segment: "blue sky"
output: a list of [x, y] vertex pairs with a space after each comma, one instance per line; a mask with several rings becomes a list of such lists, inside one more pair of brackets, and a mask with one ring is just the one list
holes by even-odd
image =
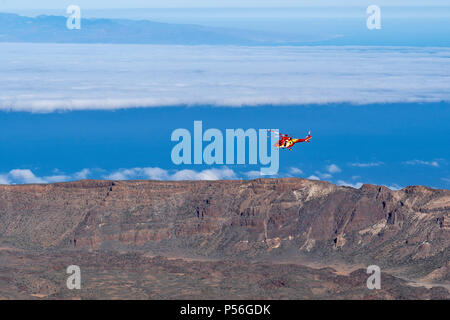
[[[293, 151], [280, 153], [280, 177], [298, 177], [326, 180], [336, 184], [358, 187], [363, 183], [383, 184], [394, 189], [417, 184], [450, 189], [450, 104], [450, 7], [447, 1], [428, 1], [425, 10], [420, 1], [380, 1], [384, 18], [381, 31], [367, 31], [365, 7], [372, 2], [348, 1], [336, 3], [332, 1], [229, 1], [225, 2], [195, 1], [115, 1], [77, 1], [88, 17], [146, 19], [174, 23], [195, 23], [213, 27], [230, 27], [287, 33], [312, 41], [331, 39], [325, 46], [226, 46], [221, 44], [204, 46], [168, 45], [0, 43], [0, 184], [57, 182], [89, 178], [102, 179], [254, 179], [260, 166], [242, 165], [217, 166], [195, 165], [175, 166], [169, 157], [174, 143], [170, 141], [170, 133], [177, 128], [191, 129], [195, 120], [202, 120], [206, 128], [277, 128], [296, 137], [303, 137], [310, 128], [313, 135], [312, 143], [296, 146]], [[32, 15], [44, 13], [64, 14], [64, 8], [72, 1], [0, 1], [0, 12], [17, 12]], [[157, 10], [110, 10], [111, 8], [173, 8]], [[315, 7], [311, 9], [288, 10], [293, 5]], [[278, 10], [262, 9], [274, 5], [286, 8]], [[340, 9], [325, 8], [326, 4], [339, 5]], [[235, 9], [256, 6], [257, 10]]]
[[261, 165], [212, 165], [174, 165], [171, 160], [171, 150], [176, 143], [170, 141], [171, 132], [178, 128], [186, 128], [192, 132], [194, 120], [202, 120], [204, 129], [217, 128], [223, 131], [227, 128], [262, 128], [275, 127], [296, 137], [303, 137], [309, 128], [313, 133], [312, 143], [297, 145], [293, 151], [280, 152], [280, 177], [290, 176], [325, 180], [357, 187], [362, 183], [380, 184], [395, 188], [418, 184], [448, 189], [450, 185], [450, 129], [448, 125], [450, 121], [449, 103], [427, 104], [389, 104], [360, 106], [336, 105], [310, 106], [264, 106], [256, 108], [198, 107], [147, 108], [110, 111], [85, 111], [39, 114], [18, 112], [0, 113], [0, 179], [10, 183], [66, 181], [81, 178], [119, 179], [206, 179], [229, 178], [243, 179], [254, 178]]

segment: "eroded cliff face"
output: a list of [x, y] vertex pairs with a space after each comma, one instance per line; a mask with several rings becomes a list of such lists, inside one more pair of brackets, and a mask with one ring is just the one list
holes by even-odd
[[186, 182], [126, 181], [84, 181], [46, 185], [0, 186], [0, 243], [4, 246], [25, 249], [45, 249], [60, 250], [72, 248], [91, 250], [152, 250], [160, 253], [181, 252], [211, 257], [263, 258], [302, 256], [325, 261], [342, 260], [354, 263], [371, 263], [399, 267], [412, 268], [413, 276], [433, 276], [449, 281], [445, 266], [449, 259], [450, 235], [450, 191], [418, 187], [409, 187], [399, 191], [393, 191], [384, 187], [365, 185], [360, 189], [335, 186], [326, 182], [297, 179], [259, 179], [251, 181], [208, 181]]

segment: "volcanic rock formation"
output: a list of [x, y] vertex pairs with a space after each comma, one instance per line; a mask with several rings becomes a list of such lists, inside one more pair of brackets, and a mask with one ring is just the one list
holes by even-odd
[[[254, 298], [267, 291], [266, 296], [274, 298], [450, 298], [445, 287], [450, 285], [449, 265], [450, 249], [450, 191], [417, 186], [394, 191], [384, 187], [365, 185], [358, 189], [336, 186], [326, 182], [297, 179], [259, 179], [250, 181], [207, 181], [185, 182], [135, 181], [86, 181], [40, 185], [0, 186], [0, 297], [41, 297], [66, 298], [70, 296], [59, 283], [65, 275], [51, 276], [66, 264], [85, 264], [91, 271], [93, 289], [81, 297], [165, 298], [197, 297], [202, 284], [210, 289], [208, 298], [217, 298], [216, 285], [229, 287], [227, 298]], [[141, 277], [140, 287], [118, 296], [107, 290], [121, 284], [104, 282], [107, 274], [118, 270], [129, 270], [124, 277], [130, 277], [130, 272]], [[363, 267], [378, 265], [386, 275], [385, 287], [379, 292], [372, 292], [356, 279], [368, 278]], [[186, 289], [169, 294], [163, 283], [173, 267], [180, 278], [166, 280]], [[142, 282], [158, 279], [162, 291], [149, 292]], [[190, 294], [188, 283], [193, 283], [195, 277], [205, 277], [194, 285]], [[147, 265], [153, 274], [143, 274], [142, 268]], [[293, 290], [306, 284], [304, 291]], [[234, 277], [244, 282], [233, 284]], [[248, 285], [256, 286], [253, 294]], [[6, 289], [16, 294], [5, 295]], [[338, 266], [345, 266], [345, 273]], [[42, 270], [41, 279], [37, 270]], [[415, 286], [408, 285], [415, 280]]]

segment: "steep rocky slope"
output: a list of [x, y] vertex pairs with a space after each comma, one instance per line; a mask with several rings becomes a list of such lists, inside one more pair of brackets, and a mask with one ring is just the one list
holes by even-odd
[[450, 253], [450, 191], [432, 189], [419, 186], [396, 191], [383, 187], [365, 185], [360, 189], [335, 186], [326, 182], [297, 179], [259, 179], [251, 181], [209, 181], [187, 182], [125, 181], [84, 181], [46, 185], [0, 186], [0, 247], [41, 254], [56, 254], [60, 252], [78, 252], [82, 254], [107, 252], [145, 254], [220, 260], [227, 259], [263, 263], [294, 263], [300, 261], [317, 262], [327, 266], [337, 262], [357, 267], [375, 264], [392, 273], [407, 278], [446, 285], [450, 284], [448, 264]]

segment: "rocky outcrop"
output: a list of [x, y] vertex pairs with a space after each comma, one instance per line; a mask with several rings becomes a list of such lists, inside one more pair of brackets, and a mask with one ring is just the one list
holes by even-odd
[[213, 258], [266, 259], [292, 259], [300, 257], [323, 262], [342, 261], [352, 264], [371, 264], [400, 269], [407, 275], [415, 278], [434, 277], [448, 281], [446, 265], [450, 255], [450, 191], [417, 186], [394, 191], [384, 187], [365, 185], [358, 189], [336, 186], [326, 182], [301, 179], [259, 179], [250, 181], [206, 181], [184, 182], [140, 181], [84, 181], [43, 185], [0, 186], [0, 246], [28, 250], [72, 250], [129, 252], [133, 251], [154, 252], [159, 254], [180, 253]]

